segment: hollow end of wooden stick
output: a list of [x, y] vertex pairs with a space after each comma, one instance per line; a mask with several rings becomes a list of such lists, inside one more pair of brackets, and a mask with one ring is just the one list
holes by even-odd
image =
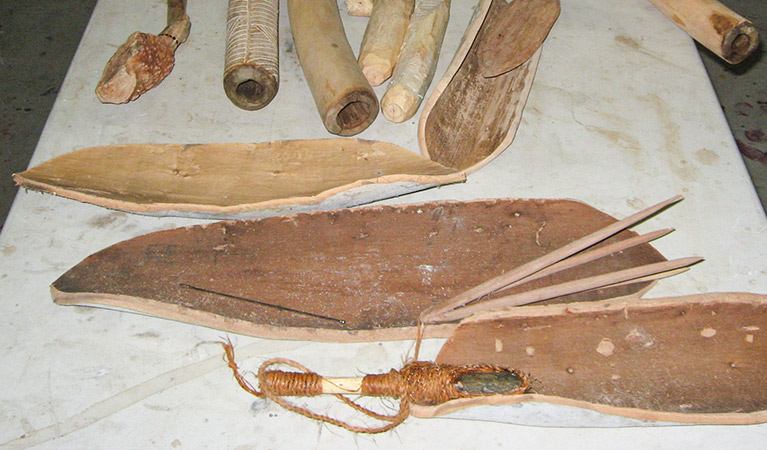
[[261, 67], [246, 65], [242, 65], [231, 70], [224, 75], [223, 83], [225, 93], [232, 103], [240, 108], [247, 110], [257, 110], [262, 108], [269, 104], [276, 95], [279, 87], [279, 83], [277, 79]]
[[757, 30], [751, 22], [746, 21], [735, 26], [725, 35], [722, 42], [721, 57], [730, 64], [737, 64], [746, 59], [749, 55], [755, 51], [759, 44], [759, 35]]
[[363, 131], [374, 121], [377, 116], [379, 107], [377, 99], [372, 91], [364, 90], [355, 90], [341, 97], [341, 99], [330, 107], [324, 114], [324, 124], [327, 130], [332, 133], [343, 136], [349, 136], [357, 134]]

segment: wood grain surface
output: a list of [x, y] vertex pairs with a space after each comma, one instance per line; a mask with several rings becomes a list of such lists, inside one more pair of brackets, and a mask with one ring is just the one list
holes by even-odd
[[[497, 398], [497, 402], [539, 401], [579, 407], [644, 420], [658, 420], [689, 423], [755, 423], [767, 421], [767, 296], [741, 293], [713, 293], [672, 298], [596, 302], [585, 304], [522, 307], [500, 314], [487, 314], [466, 319], [443, 347], [436, 361], [441, 363], [466, 364], [477, 362], [505, 365], [522, 370], [530, 376], [534, 393], [518, 398]], [[454, 403], [439, 410], [422, 410], [421, 414], [445, 413], [459, 405]]]
[[512, 140], [521, 121], [522, 112], [531, 88], [540, 55], [540, 49], [529, 59], [514, 69], [492, 78], [485, 77], [482, 72], [479, 53], [481, 29], [490, 26], [502, 18], [505, 2], [501, 0], [485, 0], [481, 5], [478, 14], [468, 27], [464, 40], [442, 79], [436, 86], [426, 103], [419, 122], [418, 138], [422, 154], [441, 164], [471, 173], [481, 168], [505, 150]]
[[[499, 274], [616, 221], [612, 217], [579, 202], [564, 200], [506, 200], [439, 202], [401, 206], [383, 206], [211, 224], [154, 233], [124, 241], [89, 257], [53, 282], [54, 300], [60, 304], [89, 304], [125, 309], [250, 335], [299, 339], [354, 341], [414, 338], [416, 321], [423, 310]], [[652, 246], [646, 244], [540, 279], [517, 289], [527, 289], [665, 259]], [[639, 294], [650, 285], [645, 283], [571, 295], [548, 302], [584, 301]], [[187, 285], [277, 305], [283, 310], [183, 287]], [[447, 336], [453, 325], [426, 327], [430, 335]], [[286, 308], [342, 320], [327, 320], [290, 311]], [[625, 230], [605, 243], [635, 235]]]
[[326, 201], [334, 201], [340, 206], [350, 206], [439, 184], [463, 181], [465, 175], [421, 157], [406, 149], [384, 142], [337, 138], [329, 139], [280, 141], [254, 144], [239, 143], [223, 144], [146, 144], [107, 146], [82, 149], [50, 160], [14, 176], [15, 181], [21, 186], [111, 208], [148, 214], [181, 215], [210, 218], [225, 218], [262, 215], [303, 206], [318, 208]]

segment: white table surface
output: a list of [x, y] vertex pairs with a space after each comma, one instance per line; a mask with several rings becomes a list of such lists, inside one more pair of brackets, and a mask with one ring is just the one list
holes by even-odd
[[[153, 231], [204, 222], [200, 220], [138, 216], [32, 192], [19, 192], [0, 238], [0, 444], [46, 448], [400, 448], [480, 448], [512, 445], [519, 448], [756, 448], [767, 442], [767, 425], [588, 428], [552, 428], [452, 419], [409, 419], [393, 432], [374, 436], [354, 434], [306, 419], [250, 396], [237, 386], [221, 358], [219, 331], [157, 318], [100, 309], [56, 306], [50, 299], [48, 284], [88, 255], [117, 242]], [[548, 39], [516, 140], [504, 154], [463, 183], [404, 196], [386, 203], [489, 197], [574, 198], [620, 218], [678, 193], [685, 201], [635, 229], [643, 231], [672, 226], [678, 230], [655, 244], [668, 258], [702, 255], [708, 259], [686, 274], [659, 283], [646, 297], [721, 291], [767, 292], [767, 223], [692, 40], [645, 0], [562, 0], [562, 13]], [[32, 166], [75, 149], [99, 145], [147, 142], [258, 142], [282, 139], [331, 137], [321, 125], [292, 46], [284, 0], [281, 5], [281, 87], [271, 105], [257, 113], [240, 110], [228, 101], [221, 86], [225, 32], [226, 1], [190, 1], [188, 12], [193, 22], [190, 38], [178, 51], [176, 68], [160, 86], [129, 105], [101, 105], [92, 93], [106, 61], [133, 30], [157, 33], [165, 26], [165, 1], [101, 0], [97, 6], [32, 159]], [[234, 336], [241, 366], [254, 370], [266, 358], [277, 356], [295, 359], [323, 375], [347, 376], [385, 371], [401, 366], [412, 349], [412, 342], [341, 344], [270, 340]], [[416, 119], [393, 125], [380, 116], [359, 138], [389, 141], [417, 152]], [[473, 0], [455, 0], [436, 79], [444, 73], [471, 15]], [[358, 48], [367, 19], [347, 17], [341, 8], [352, 48]], [[443, 341], [428, 340], [421, 357], [434, 358]], [[497, 416], [514, 415], [513, 407], [507, 405]]]

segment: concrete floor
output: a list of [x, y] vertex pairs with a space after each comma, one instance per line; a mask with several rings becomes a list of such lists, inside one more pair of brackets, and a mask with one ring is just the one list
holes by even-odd
[[701, 56], [726, 116], [734, 137], [748, 169], [763, 206], [767, 211], [767, 8], [762, 0], [719, 0], [724, 4], [753, 22], [759, 31], [761, 44], [759, 48], [743, 62], [735, 66], [727, 64], [699, 45]]
[[97, 0], [21, 0], [0, 3], [0, 230], [17, 191], [12, 179], [12, 173], [22, 171], [26, 168], [42, 131], [46, 120]]
[[[0, 162], [0, 230], [16, 193], [11, 174], [26, 168], [83, 32], [97, 0], [22, 0], [4, 3], [0, 7]], [[753, 21], [762, 36], [762, 46], [744, 62], [737, 66], [729, 66], [701, 47], [701, 54], [739, 147], [763, 204], [767, 210], [767, 60], [764, 44], [767, 33], [767, 11], [761, 0], [723, 0], [724, 4]]]

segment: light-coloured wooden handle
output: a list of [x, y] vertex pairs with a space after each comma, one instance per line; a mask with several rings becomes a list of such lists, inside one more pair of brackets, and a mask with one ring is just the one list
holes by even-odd
[[375, 0], [368, 24], [365, 31], [359, 55], [359, 63], [363, 73], [372, 86], [378, 86], [391, 76], [394, 67], [397, 61], [414, 6], [414, 0]]
[[420, 0], [414, 10], [391, 82], [381, 101], [384, 117], [393, 122], [402, 122], [412, 117], [420, 105], [433, 77], [449, 17], [450, 0]]
[[744, 60], [758, 47], [759, 41], [758, 31], [752, 23], [716, 0], [650, 0], [656, 7], [698, 42], [729, 63], [736, 64]]
[[364, 130], [373, 122], [378, 113], [378, 101], [369, 83], [364, 77], [344, 32], [337, 4], [335, 0], [288, 0], [288, 11], [295, 48], [308, 85], [326, 129], [331, 133], [343, 136], [351, 136]]
[[279, 86], [278, 20], [279, 0], [229, 0], [227, 19], [227, 35], [223, 84], [226, 95], [238, 107], [248, 110], [257, 110], [269, 104], [277, 93]]
[[360, 394], [364, 377], [324, 377], [322, 380], [322, 392], [325, 394]]

